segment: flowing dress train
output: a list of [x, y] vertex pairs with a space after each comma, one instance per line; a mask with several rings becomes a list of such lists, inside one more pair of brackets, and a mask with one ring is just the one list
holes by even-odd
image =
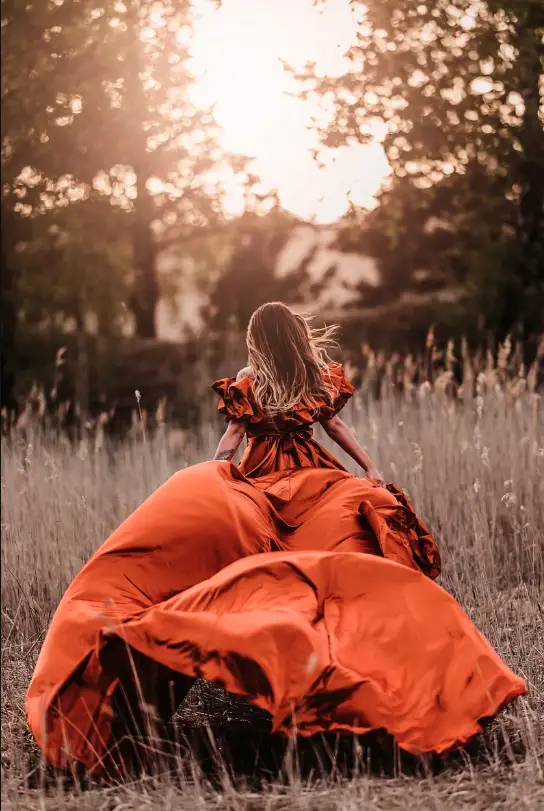
[[332, 363], [330, 370], [337, 396], [331, 404], [322, 399], [270, 421], [260, 410], [253, 395], [251, 378], [216, 381], [220, 413], [246, 423], [248, 445], [238, 468], [229, 462], [204, 462], [176, 473], [123, 522], [77, 575], [60, 602], [42, 647], [27, 696], [27, 718], [47, 762], [62, 768], [77, 766], [100, 774], [106, 754], [120, 735], [118, 695], [130, 693], [127, 660], [137, 658], [141, 692], [153, 698], [155, 712], [165, 720], [197, 676], [213, 681], [270, 713], [274, 730], [305, 735], [334, 730], [361, 733], [380, 728], [392, 734], [400, 747], [411, 753], [442, 752], [464, 743], [481, 729], [480, 722], [526, 691], [525, 683], [508, 668], [453, 598], [434, 581], [440, 571], [440, 557], [433, 538], [416, 515], [406, 495], [394, 485], [379, 487], [374, 481], [353, 476], [312, 437], [312, 423], [339, 412], [354, 391], [341, 366]]

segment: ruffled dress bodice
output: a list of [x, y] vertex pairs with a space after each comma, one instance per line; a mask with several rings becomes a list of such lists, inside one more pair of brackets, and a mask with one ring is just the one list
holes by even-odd
[[329, 401], [325, 395], [315, 397], [310, 404], [301, 402], [290, 411], [270, 419], [258, 405], [254, 394], [252, 377], [247, 376], [238, 381], [233, 378], [226, 378], [216, 381], [212, 387], [220, 396], [218, 410], [228, 421], [239, 420], [245, 422], [248, 440], [248, 444], [239, 466], [242, 473], [249, 478], [263, 477], [281, 471], [304, 467], [309, 467], [345, 470], [339, 461], [313, 438], [313, 423], [333, 418], [346, 404], [354, 392], [354, 387], [346, 377], [342, 366], [332, 362], [329, 366], [330, 378], [335, 394]]

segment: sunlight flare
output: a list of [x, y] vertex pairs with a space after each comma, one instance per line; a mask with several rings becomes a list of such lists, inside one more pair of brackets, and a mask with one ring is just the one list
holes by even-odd
[[[347, 0], [333, 0], [321, 9], [311, 0], [225, 0], [219, 9], [208, 0], [196, 0], [196, 15], [191, 67], [197, 78], [194, 94], [195, 101], [201, 105], [214, 105], [216, 118], [222, 130], [220, 142], [226, 151], [244, 154], [253, 159], [251, 168], [261, 179], [265, 189], [277, 191], [281, 204], [301, 217], [330, 223], [345, 213], [350, 203], [371, 208], [375, 203], [375, 195], [390, 169], [378, 137], [368, 145], [356, 145], [325, 151], [321, 169], [311, 155], [319, 146], [318, 134], [311, 129], [312, 120], [323, 119], [323, 110], [316, 105], [296, 98], [297, 84], [284, 68], [284, 63], [301, 70], [307, 62], [314, 62], [319, 74], [339, 75], [346, 70], [346, 52], [356, 39], [357, 25]], [[227, 206], [234, 210], [241, 206], [241, 196], [234, 187], [227, 189]]]

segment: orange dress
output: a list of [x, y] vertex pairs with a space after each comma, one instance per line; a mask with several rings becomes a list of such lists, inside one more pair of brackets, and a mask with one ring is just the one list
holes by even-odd
[[462, 744], [481, 729], [480, 722], [526, 691], [525, 683], [510, 670], [468, 618], [457, 602], [434, 581], [440, 570], [440, 558], [432, 536], [420, 522], [406, 496], [392, 484], [386, 488], [352, 475], [312, 438], [312, 422], [335, 415], [354, 392], [339, 365], [330, 366], [338, 397], [332, 405], [321, 400], [271, 421], [257, 407], [250, 379], [217, 381], [213, 387], [220, 396], [219, 409], [227, 418], [246, 421], [248, 445], [239, 468], [228, 462], [204, 462], [176, 473], [121, 525], [88, 562], [65, 593], [46, 636], [28, 692], [26, 709], [30, 726], [48, 762], [62, 768], [81, 768], [99, 774], [105, 770], [106, 756], [126, 731], [118, 716], [136, 713], [135, 670], [139, 695], [166, 719], [197, 676], [213, 681], [270, 713], [274, 730], [305, 735], [336, 730], [359, 733], [385, 728], [403, 749], [411, 753], [441, 752]]

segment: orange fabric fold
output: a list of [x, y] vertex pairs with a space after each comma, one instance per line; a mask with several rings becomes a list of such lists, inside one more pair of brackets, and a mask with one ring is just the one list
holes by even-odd
[[304, 735], [337, 730], [361, 733], [381, 728], [393, 734], [400, 747], [412, 753], [444, 750], [463, 743], [480, 730], [479, 720], [494, 714], [506, 702], [526, 691], [522, 680], [515, 677], [473, 625], [456, 601], [437, 585], [406, 567], [365, 554], [275, 553], [239, 561], [210, 580], [120, 626], [115, 633], [130, 646], [149, 655], [150, 644], [156, 643], [153, 656], [174, 670], [224, 684], [231, 692], [249, 697], [252, 703], [271, 713], [275, 730]]

